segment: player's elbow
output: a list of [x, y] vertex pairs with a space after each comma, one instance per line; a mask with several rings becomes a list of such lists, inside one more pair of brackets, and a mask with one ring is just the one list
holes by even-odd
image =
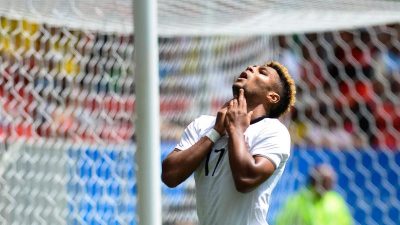
[[170, 188], [173, 188], [179, 185], [180, 182], [178, 180], [174, 174], [175, 174], [172, 169], [172, 168], [169, 167], [169, 164], [167, 160], [164, 160], [162, 166], [162, 170], [161, 179], [164, 184]]
[[237, 178], [234, 183], [235, 185], [236, 190], [241, 193], [247, 193], [252, 191], [257, 186], [252, 182], [247, 179], [243, 178]]
[[241, 186], [235, 185], [237, 191], [241, 193], [246, 193], [250, 192], [255, 188], [250, 188], [245, 186]]
[[262, 173], [261, 173], [257, 175], [245, 175], [239, 176], [234, 177], [234, 181], [235, 187], [237, 191], [243, 193], [247, 193], [252, 191], [260, 185], [270, 177], [270, 174]]
[[165, 169], [163, 168], [161, 176], [161, 179], [164, 184], [170, 188], [173, 188], [179, 185], [181, 182], [175, 172], [172, 170]]
[[179, 185], [179, 182], [175, 181], [177, 180], [172, 177], [172, 176], [167, 173], [163, 172], [161, 176], [161, 179], [164, 184], [170, 188], [174, 188]]

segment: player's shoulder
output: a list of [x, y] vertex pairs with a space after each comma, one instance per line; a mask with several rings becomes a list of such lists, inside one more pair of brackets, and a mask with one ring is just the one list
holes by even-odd
[[279, 119], [273, 118], [266, 118], [262, 121], [263, 123], [263, 127], [267, 129], [271, 132], [276, 132], [284, 134], [289, 134], [289, 132], [287, 128]]
[[196, 120], [203, 121], [211, 121], [216, 119], [216, 117], [211, 115], [200, 115], [200, 116], [196, 118]]
[[284, 141], [285, 143], [289, 138], [290, 140], [290, 135], [288, 130], [286, 126], [280, 121], [278, 119], [270, 118], [264, 118], [264, 119], [255, 123], [251, 125], [250, 129], [246, 130], [248, 138], [262, 139], [274, 137], [279, 138], [280, 141]]
[[195, 127], [200, 128], [205, 128], [209, 127], [215, 123], [216, 118], [215, 116], [207, 115], [202, 115], [198, 117], [193, 121]]
[[207, 115], [201, 115], [194, 120], [197, 123], [210, 123], [215, 122], [216, 117], [215, 116]]

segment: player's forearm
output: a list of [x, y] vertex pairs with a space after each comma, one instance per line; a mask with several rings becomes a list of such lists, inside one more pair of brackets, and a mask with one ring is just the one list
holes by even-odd
[[163, 161], [162, 166], [162, 180], [167, 186], [171, 187], [175, 187], [180, 184], [188, 178], [197, 168], [201, 163], [211, 149], [213, 143], [208, 137], [203, 137], [196, 143], [188, 149], [181, 151], [175, 152], [171, 154]]
[[239, 130], [231, 130], [229, 133], [229, 139], [228, 143], [229, 153], [229, 161], [232, 173], [237, 190], [241, 192], [246, 192], [250, 190], [254, 187], [254, 183], [252, 178], [253, 170], [255, 166], [255, 161], [251, 154], [249, 153], [248, 148], [246, 144], [243, 132]]

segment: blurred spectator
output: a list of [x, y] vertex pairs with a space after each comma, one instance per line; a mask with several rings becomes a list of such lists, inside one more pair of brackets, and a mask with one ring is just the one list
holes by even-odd
[[311, 172], [308, 186], [302, 189], [296, 194], [288, 199], [287, 203], [279, 214], [276, 221], [276, 225], [351, 225], [353, 220], [345, 201], [339, 194], [332, 190], [336, 180], [336, 175], [332, 168], [329, 165], [323, 164], [313, 168]]
[[292, 111], [291, 120], [293, 121], [290, 123], [289, 130], [291, 134], [291, 140], [294, 145], [299, 145], [303, 143], [307, 136], [308, 128], [306, 123], [303, 118], [300, 118], [299, 115], [297, 107], [296, 109], [295, 107]]
[[386, 73], [393, 76], [400, 73], [400, 49], [397, 49], [396, 47], [391, 44], [387, 51], [384, 52], [382, 58], [383, 56], [383, 61], [385, 65]]
[[295, 81], [299, 81], [300, 77], [300, 59], [298, 55], [294, 52], [292, 48], [290, 48], [287, 42], [287, 39], [291, 37], [281, 36], [279, 36], [278, 39], [279, 47], [280, 47], [278, 55], [278, 61], [282, 62], [283, 65], [285, 65]]

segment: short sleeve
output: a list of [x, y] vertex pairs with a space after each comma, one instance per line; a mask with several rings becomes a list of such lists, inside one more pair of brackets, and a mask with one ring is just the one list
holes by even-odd
[[275, 166], [275, 168], [278, 168], [280, 164], [283, 160], [287, 160], [290, 154], [290, 136], [287, 129], [279, 129], [272, 132], [263, 132], [255, 141], [251, 149], [251, 153], [253, 156], [258, 155], [269, 159]]
[[199, 123], [201, 123], [200, 118], [197, 118], [197, 119], [191, 122], [186, 128], [182, 135], [181, 139], [177, 145], [174, 147], [180, 150], [185, 150], [189, 148], [193, 145], [201, 138], [200, 134]]

